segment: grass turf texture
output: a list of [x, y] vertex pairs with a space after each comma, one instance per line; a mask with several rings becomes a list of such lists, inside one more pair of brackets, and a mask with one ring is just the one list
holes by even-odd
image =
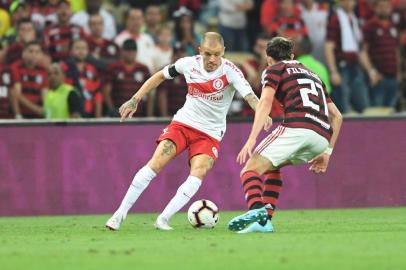
[[81, 216], [0, 218], [0, 266], [1, 270], [36, 269], [204, 269], [313, 269], [369, 269], [406, 269], [406, 208], [390, 208], [388, 209], [314, 210], [298, 211], [278, 211], [273, 222], [277, 232], [272, 234], [255, 234], [239, 235], [225, 229], [227, 222], [239, 212], [222, 212], [220, 218], [220, 222], [214, 230], [193, 229], [188, 223], [185, 213], [176, 214], [171, 223], [176, 230], [170, 232], [156, 231], [152, 226], [157, 214], [139, 214], [129, 215], [120, 232], [107, 231], [103, 226], [108, 217], [107, 215], [89, 216]]

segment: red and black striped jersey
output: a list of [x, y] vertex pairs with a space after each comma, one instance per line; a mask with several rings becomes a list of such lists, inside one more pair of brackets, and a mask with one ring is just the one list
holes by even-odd
[[364, 41], [368, 46], [368, 53], [371, 60], [376, 69], [383, 75], [391, 77], [396, 77], [398, 70], [397, 61], [401, 33], [394, 23], [391, 20], [383, 21], [376, 17], [372, 17], [365, 25], [363, 29]]
[[280, 102], [284, 109], [284, 120], [282, 124], [287, 127], [311, 129], [327, 139], [330, 140], [332, 132], [328, 117], [328, 110], [327, 103], [332, 102], [327, 92], [324, 84], [319, 77], [297, 61], [292, 60], [290, 61], [282, 61], [267, 68], [263, 73], [263, 87], [272, 87], [275, 91], [275, 98]]
[[51, 57], [53, 61], [58, 61], [68, 59], [70, 50], [70, 45], [73, 40], [76, 40], [84, 37], [84, 33], [83, 29], [79, 26], [75, 25], [71, 25], [63, 26], [56, 25], [48, 27], [44, 31], [44, 46], [48, 53]]
[[5, 63], [9, 65], [10, 65], [16, 61], [21, 59], [24, 46], [22, 42], [17, 42], [10, 44], [7, 48], [7, 49], [5, 57]]
[[[131, 67], [126, 66], [122, 61], [117, 61], [109, 66], [107, 73], [106, 83], [111, 83], [112, 87], [112, 91], [111, 93], [114, 106], [119, 107], [125, 102], [133, 96], [134, 94], [143, 84], [150, 76], [148, 67], [140, 63], [136, 63]], [[136, 116], [146, 116], [145, 104], [142, 102], [140, 103], [141, 107], [136, 111]]]
[[101, 58], [112, 59], [112, 58], [117, 59], [119, 54], [119, 48], [117, 44], [116, 44], [112, 41], [105, 39], [100, 40], [102, 41], [98, 41], [90, 35], [86, 37], [86, 40], [89, 46], [89, 53], [95, 57], [97, 59]]
[[[40, 66], [37, 66], [33, 68], [29, 68], [24, 65], [23, 61], [19, 60], [14, 63], [11, 67], [11, 70], [13, 83], [21, 82], [22, 91], [22, 95], [24, 96], [33, 103], [42, 106], [42, 91], [48, 87], [48, 74], [46, 69]], [[30, 110], [22, 105], [20, 106], [22, 114], [28, 116], [35, 116], [35, 113]]]
[[307, 36], [308, 34], [307, 28], [304, 22], [298, 15], [286, 16], [280, 15], [275, 17], [271, 25], [269, 26], [268, 31], [271, 35], [276, 36], [282, 36], [288, 38], [292, 38], [300, 36]]
[[183, 76], [178, 76], [171, 80], [166, 80], [157, 88], [158, 92], [166, 92], [167, 96], [167, 101], [168, 111], [169, 115], [174, 115], [184, 104], [186, 100], [187, 90], [188, 86]]
[[9, 69], [8, 69], [6, 65], [0, 64], [0, 118], [3, 119], [8, 118], [12, 118], [13, 116], [11, 112], [10, 100], [11, 80], [11, 73]]
[[103, 101], [103, 96], [100, 90], [101, 82], [99, 75], [96, 69], [93, 65], [89, 63], [85, 63], [83, 70], [78, 70], [78, 78], [73, 78], [71, 73], [69, 71], [69, 65], [65, 62], [61, 64], [63, 69], [67, 74], [65, 82], [71, 85], [75, 85], [75, 83], [78, 79], [80, 86], [84, 99], [84, 108], [83, 108], [85, 115], [90, 117], [94, 115], [95, 103]]

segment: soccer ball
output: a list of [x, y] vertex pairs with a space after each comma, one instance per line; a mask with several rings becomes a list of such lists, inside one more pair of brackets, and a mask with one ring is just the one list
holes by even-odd
[[196, 228], [214, 228], [217, 223], [218, 223], [219, 219], [219, 214], [218, 207], [212, 202], [206, 199], [202, 199], [194, 202], [188, 209], [188, 219], [191, 225]]

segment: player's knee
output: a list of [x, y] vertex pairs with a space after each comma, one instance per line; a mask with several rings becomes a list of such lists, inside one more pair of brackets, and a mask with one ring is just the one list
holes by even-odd
[[191, 170], [190, 174], [193, 176], [195, 176], [203, 180], [204, 178], [207, 174], [210, 171], [211, 167], [207, 165], [200, 165], [193, 168], [191, 168]]
[[166, 163], [158, 159], [151, 159], [148, 163], [148, 165], [154, 172], [159, 173], [163, 168], [166, 164]]

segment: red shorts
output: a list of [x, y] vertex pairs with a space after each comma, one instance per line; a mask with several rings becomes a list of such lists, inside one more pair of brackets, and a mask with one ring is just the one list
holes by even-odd
[[194, 156], [200, 154], [205, 154], [211, 156], [215, 161], [218, 157], [218, 153], [220, 144], [217, 140], [202, 132], [196, 129], [175, 121], [172, 121], [163, 131], [163, 132], [158, 139], [157, 142], [158, 143], [166, 139], [168, 139], [174, 142], [176, 146], [176, 154], [178, 155], [188, 148], [189, 152], [189, 160]]

